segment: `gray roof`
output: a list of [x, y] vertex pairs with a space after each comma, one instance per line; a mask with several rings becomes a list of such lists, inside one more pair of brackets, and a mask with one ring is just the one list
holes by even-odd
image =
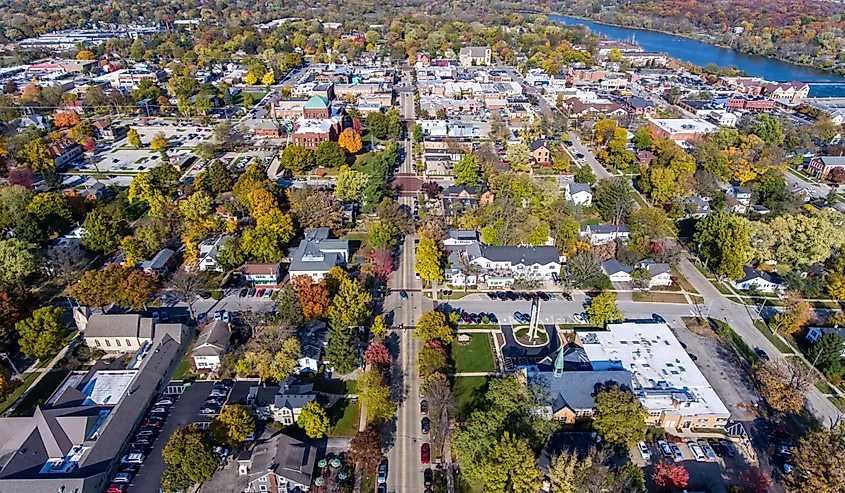
[[289, 271], [293, 273], [298, 272], [327, 271], [332, 267], [344, 263], [346, 257], [337, 251], [345, 251], [348, 256], [349, 244], [348, 240], [329, 239], [329, 228], [318, 228], [307, 233], [294, 252]]
[[651, 275], [653, 277], [660, 274], [667, 273], [671, 273], [671, 268], [669, 264], [663, 263], [658, 263], [653, 261], [649, 259], [650, 260], [645, 260], [639, 264], [640, 269], [641, 268], [647, 269]]
[[531, 378], [549, 389], [552, 402], [552, 409], [554, 413], [566, 407], [574, 410], [595, 409], [593, 397], [598, 386], [606, 384], [616, 384], [623, 388], [632, 389], [632, 374], [627, 371], [564, 371], [560, 377], [555, 377], [553, 372], [542, 372]]
[[281, 432], [276, 432], [268, 427], [253, 451], [252, 456], [252, 465], [251, 470], [256, 472], [249, 475], [251, 482], [271, 472], [296, 483], [310, 485], [314, 471], [317, 453], [317, 448], [311, 444], [300, 441]]
[[743, 283], [754, 279], [759, 278], [778, 285], [782, 284], [783, 282], [780, 276], [775, 273], [770, 273], [754, 269], [748, 266], [743, 266], [744, 277], [734, 282], [737, 283]]
[[570, 183], [566, 185], [570, 195], [573, 195], [579, 192], [584, 192], [592, 194], [590, 184], [574, 183]]
[[207, 325], [199, 336], [191, 353], [192, 356], [211, 356], [218, 355], [225, 350], [228, 344], [231, 333], [229, 328], [229, 324], [221, 320], [217, 320]]
[[168, 248], [164, 248], [155, 255], [150, 261], [146, 261], [141, 264], [143, 269], [159, 270], [165, 267], [175, 254], [175, 252]]
[[817, 156], [817, 158], [821, 160], [825, 165], [830, 166], [845, 166], [845, 156]]
[[583, 231], [588, 231], [593, 234], [600, 234], [623, 233], [630, 233], [630, 229], [625, 225], [618, 225], [601, 224], [597, 225], [588, 225], [582, 228]]
[[322, 349], [328, 342], [328, 330], [325, 322], [318, 320], [312, 320], [296, 332], [296, 338], [300, 340], [302, 355], [319, 361]]
[[94, 315], [89, 318], [85, 328], [84, 337], [131, 337], [152, 338], [154, 331], [154, 321], [150, 318], [143, 318], [138, 314], [104, 314], [100, 315]]
[[547, 147], [545, 140], [539, 139], [541, 140], [536, 140], [531, 143], [530, 150], [533, 151], [538, 149], [542, 147]]
[[560, 253], [557, 248], [550, 246], [535, 246], [531, 247], [511, 246], [498, 246], [480, 245], [481, 257], [496, 262], [509, 261], [515, 264], [523, 263], [527, 265], [538, 264], [543, 265], [560, 262]]
[[462, 240], [478, 240], [478, 233], [474, 230], [449, 230], [447, 234], [449, 239]]
[[304, 407], [307, 403], [316, 399], [316, 394], [313, 390], [313, 384], [300, 382], [293, 377], [288, 377], [283, 383], [280, 391], [275, 395], [274, 402], [274, 406], [279, 409], [284, 408], [292, 410]]
[[631, 273], [634, 269], [630, 266], [622, 263], [615, 259], [611, 259], [606, 261], [602, 262], [601, 266], [603, 271], [609, 276], [620, 272]]

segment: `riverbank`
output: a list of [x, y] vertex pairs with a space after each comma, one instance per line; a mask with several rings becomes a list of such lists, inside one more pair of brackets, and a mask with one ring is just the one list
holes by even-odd
[[[751, 61], [757, 59], [794, 67], [800, 67], [817, 74], [807, 74], [803, 77], [798, 74], [789, 80], [800, 80], [808, 82], [845, 82], [841, 71], [819, 67], [793, 60], [775, 56], [760, 55], [725, 44], [711, 35], [704, 33], [679, 33], [657, 29], [613, 23], [579, 15], [555, 13], [549, 13], [549, 19], [566, 24], [582, 23], [598, 34], [604, 34], [601, 29], [594, 28], [591, 24], [621, 31], [632, 31], [688, 40], [689, 42], [700, 43], [722, 51], [721, 56], [726, 52], [739, 54]], [[712, 60], [693, 60], [674, 54], [667, 47], [665, 42], [657, 43], [657, 46], [647, 47], [640, 42], [641, 46], [650, 51], [656, 51], [667, 52], [671, 57], [703, 67], [710, 63], [714, 63], [721, 67], [729, 67], [733, 66], [745, 71], [752, 75], [758, 75], [769, 80], [788, 81], [783, 79], [764, 76], [742, 66], [738, 57], [715, 56]], [[738, 58], [734, 63], [719, 63], [718, 58]], [[760, 66], [764, 63], [758, 62], [753, 65]], [[796, 72], [794, 69], [786, 72]]]

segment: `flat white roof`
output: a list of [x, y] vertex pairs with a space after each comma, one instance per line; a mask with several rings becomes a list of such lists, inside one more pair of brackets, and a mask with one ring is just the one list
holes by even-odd
[[662, 129], [673, 134], [678, 133], [696, 132], [704, 134], [715, 131], [718, 127], [715, 125], [702, 119], [652, 119], [649, 120]]
[[126, 392], [138, 372], [135, 370], [101, 370], [96, 372], [89, 382], [86, 385], [82, 391], [88, 398], [84, 401], [83, 405], [106, 405], [111, 404], [116, 405]]
[[[609, 324], [606, 331], [577, 331], [585, 352], [593, 368], [599, 371], [617, 369], [625, 369], [633, 374], [634, 389], [646, 409], [653, 411], [661, 410], [682, 415], [729, 414], [729, 411], [666, 324], [625, 322], [616, 324]], [[677, 401], [690, 400], [687, 407], [676, 408], [672, 406], [673, 397]]]

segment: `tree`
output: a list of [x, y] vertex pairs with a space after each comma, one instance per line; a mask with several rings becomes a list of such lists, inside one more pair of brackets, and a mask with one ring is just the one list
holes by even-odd
[[438, 341], [432, 341], [425, 344], [418, 354], [418, 369], [420, 377], [425, 378], [436, 372], [444, 372], [448, 365], [446, 351]]
[[640, 127], [634, 135], [632, 141], [636, 149], [641, 150], [646, 150], [651, 147], [653, 138], [652, 137], [651, 131], [648, 125], [643, 125], [645, 126]]
[[475, 156], [471, 154], [464, 154], [458, 162], [453, 166], [453, 173], [455, 176], [455, 184], [459, 185], [478, 186], [480, 182], [480, 176], [481, 168]]
[[588, 184], [593, 185], [596, 181], [596, 177], [589, 165], [583, 164], [577, 169], [575, 174], [574, 179], [576, 183]]
[[808, 322], [812, 314], [812, 307], [808, 302], [802, 299], [799, 292], [789, 291], [784, 298], [784, 306], [782, 311], [778, 313], [770, 320], [769, 324], [775, 334], [782, 330], [790, 334], [797, 331]]
[[67, 228], [71, 219], [71, 211], [68, 205], [67, 199], [62, 195], [50, 192], [46, 192], [35, 195], [27, 207], [27, 212], [35, 216], [41, 229], [46, 235], [50, 236]]
[[256, 350], [245, 350], [243, 357], [236, 362], [235, 369], [239, 374], [258, 377], [263, 381], [271, 381], [280, 382], [291, 375], [296, 367], [297, 361], [302, 355], [299, 340], [294, 337], [289, 337], [282, 342], [278, 350], [274, 351], [270, 348], [262, 347]]
[[343, 147], [336, 142], [328, 141], [324, 141], [319, 144], [316, 151], [315, 158], [317, 165], [334, 168], [338, 168], [346, 163], [346, 152]]
[[593, 201], [595, 207], [602, 219], [613, 224], [623, 224], [633, 207], [634, 202], [633, 197], [633, 192], [628, 182], [618, 178], [602, 179], [597, 183]]
[[387, 331], [387, 327], [383, 316], [375, 316], [370, 331], [374, 337], [380, 337], [384, 335]]
[[366, 407], [368, 424], [381, 424], [389, 421], [395, 416], [397, 408], [397, 404], [391, 397], [391, 393], [390, 389], [384, 382], [384, 378], [381, 370], [375, 369], [365, 372], [359, 382], [359, 391]]
[[264, 74], [262, 78], [262, 84], [266, 86], [270, 86], [274, 84], [275, 82], [275, 77], [272, 71]]
[[169, 146], [169, 142], [167, 138], [163, 132], [157, 132], [153, 137], [150, 144], [150, 149], [157, 151], [165, 149]]
[[186, 302], [191, 319], [197, 319], [193, 309], [194, 304], [198, 296], [208, 291], [209, 284], [208, 279], [204, 272], [189, 272], [183, 269], [179, 269], [171, 278], [170, 285], [172, 291], [180, 300]]
[[751, 467], [743, 471], [742, 478], [743, 482], [745, 483], [748, 490], [754, 493], [766, 493], [773, 483], [770, 477], [758, 467]]
[[65, 328], [62, 321], [64, 312], [61, 308], [47, 306], [35, 310], [31, 316], [16, 323], [15, 328], [18, 335], [18, 344], [21, 350], [26, 356], [41, 359], [54, 355], [64, 346], [63, 340]]
[[685, 488], [689, 481], [689, 473], [683, 465], [677, 464], [671, 464], [663, 462], [657, 462], [654, 467], [652, 478], [656, 485], [664, 489], [673, 491]]
[[747, 259], [751, 238], [750, 229], [747, 221], [723, 210], [719, 210], [708, 214], [696, 224], [693, 239], [699, 246], [700, 255], [708, 261], [716, 274], [733, 279], [740, 279], [743, 275], [743, 267]]
[[55, 161], [44, 144], [39, 138], [28, 142], [24, 147], [19, 156], [19, 160], [23, 161], [31, 169], [36, 172], [47, 171], [51, 171], [55, 170]]
[[633, 286], [637, 289], [644, 290], [648, 289], [652, 277], [650, 271], [644, 268], [634, 269], [631, 273], [631, 277]]
[[361, 200], [362, 194], [370, 182], [370, 178], [364, 173], [353, 169], [345, 165], [340, 168], [340, 171], [335, 181], [335, 194], [342, 202], [356, 202]]
[[352, 460], [356, 462], [365, 470], [374, 471], [377, 465], [383, 460], [382, 445], [378, 430], [373, 426], [367, 426], [364, 431], [360, 431], [351, 439], [349, 454]]
[[594, 416], [593, 425], [597, 432], [602, 436], [604, 440], [612, 444], [622, 444], [630, 446], [644, 440], [647, 427], [645, 420], [649, 415], [642, 406], [638, 398], [629, 390], [623, 390], [617, 385], [601, 388], [596, 394], [594, 400], [597, 414]]
[[84, 268], [87, 262], [87, 259], [82, 249], [75, 246], [65, 245], [50, 245], [45, 252], [45, 264], [50, 270], [51, 274], [55, 276], [62, 281], [69, 287], [71, 283]]
[[355, 154], [362, 149], [362, 142], [361, 135], [352, 128], [347, 128], [342, 131], [338, 138], [338, 145], [351, 154]]
[[140, 148], [142, 145], [142, 141], [138, 131], [134, 128], [130, 128], [127, 133], [127, 136], [129, 144], [136, 148]]
[[380, 367], [388, 367], [392, 361], [392, 357], [389, 349], [383, 344], [379, 342], [372, 342], [367, 348], [364, 353], [363, 357], [365, 364]]
[[755, 134], [768, 144], [774, 146], [780, 146], [784, 140], [784, 136], [780, 120], [767, 114], [759, 114], [755, 119], [750, 128], [751, 133]]
[[440, 311], [433, 310], [424, 313], [420, 318], [414, 331], [414, 336], [426, 343], [436, 340], [446, 344], [450, 344], [454, 338], [453, 330], [448, 321], [448, 317]]
[[0, 240], [0, 282], [7, 285], [18, 284], [22, 284], [25, 278], [35, 273], [39, 267], [39, 259], [31, 250], [32, 245], [28, 244], [17, 238], [13, 237], [5, 240]]
[[310, 276], [302, 275], [304, 276], [294, 276], [292, 280], [293, 285], [299, 298], [299, 302], [302, 308], [303, 315], [307, 321], [322, 317], [328, 308], [330, 303], [329, 294], [325, 280], [322, 280], [318, 283], [314, 283]]
[[122, 235], [122, 228], [120, 223], [116, 221], [104, 208], [98, 207], [87, 214], [84, 223], [84, 231], [82, 241], [84, 246], [91, 251], [106, 253], [116, 250], [120, 243]]
[[843, 350], [843, 341], [836, 333], [826, 333], [821, 336], [811, 347], [809, 351], [809, 358], [814, 361], [819, 368], [825, 369], [833, 367], [839, 364], [842, 350]]
[[627, 223], [631, 229], [632, 247], [643, 253], [650, 251], [655, 240], [660, 240], [673, 235], [677, 232], [672, 220], [661, 207], [648, 207], [638, 209], [630, 213]]
[[301, 326], [305, 321], [302, 308], [296, 291], [292, 285], [288, 282], [282, 289], [278, 291], [277, 299], [278, 303], [276, 311], [278, 320], [281, 324], [292, 327]]
[[214, 453], [204, 431], [194, 424], [184, 428], [178, 429], [173, 433], [162, 451], [162, 455], [165, 463], [172, 467], [191, 481], [197, 483], [201, 483], [211, 478], [218, 466], [218, 458]]
[[600, 327], [605, 327], [609, 323], [624, 319], [624, 312], [618, 309], [616, 302], [617, 298], [616, 292], [603, 292], [595, 297], [586, 309], [590, 323]]
[[254, 73], [255, 72], [249, 71], [245, 78], [245, 81], [247, 85], [253, 85], [257, 84], [258, 80], [258, 76]]
[[96, 57], [92, 51], [88, 50], [80, 50], [76, 55], [76, 60], [96, 60]]
[[828, 493], [845, 491], [845, 471], [842, 467], [842, 459], [845, 455], [845, 425], [838, 423], [832, 428], [821, 427], [813, 430], [800, 439], [797, 451], [793, 459], [796, 471], [792, 474], [784, 476], [784, 480], [790, 490], [802, 493], [808, 493], [823, 492]]
[[376, 214], [381, 222], [392, 225], [396, 231], [405, 234], [411, 234], [414, 230], [414, 222], [408, 210], [391, 197], [385, 197], [379, 204], [376, 209]]
[[231, 447], [235, 447], [244, 442], [249, 435], [256, 433], [255, 420], [246, 407], [239, 405], [227, 405], [210, 425], [209, 430], [212, 434], [217, 442]]
[[350, 327], [345, 327], [331, 326], [329, 332], [329, 340], [326, 349], [326, 355], [330, 365], [337, 372], [344, 375], [350, 373], [359, 367], [359, 363], [358, 340], [356, 335], [357, 331]]
[[845, 300], [845, 275], [839, 274], [829, 275], [829, 279], [827, 287], [828, 294], [833, 298], [839, 300]]
[[423, 236], [417, 245], [416, 253], [417, 257], [415, 265], [415, 270], [420, 276], [424, 280], [428, 282], [436, 281], [440, 281], [444, 279], [443, 264], [443, 256], [441, 251], [433, 239]]
[[332, 327], [349, 327], [353, 326], [357, 327], [359, 323], [370, 317], [370, 310], [367, 305], [372, 301], [372, 297], [363, 287], [358, 280], [348, 277], [341, 281], [338, 291], [333, 300], [331, 310], [329, 317]]
[[296, 216], [300, 226], [303, 230], [307, 230], [322, 227], [334, 228], [342, 225], [343, 218], [342, 215], [343, 208], [339, 200], [330, 193], [326, 191], [311, 192], [296, 206]]
[[321, 438], [330, 432], [330, 421], [325, 411], [317, 401], [310, 401], [305, 404], [302, 409], [299, 417], [297, 421], [298, 426], [303, 429], [308, 437], [313, 438]]
[[518, 172], [529, 172], [531, 168], [531, 156], [528, 148], [525, 144], [515, 143], [508, 146], [506, 153], [506, 157], [512, 170]]
[[493, 445], [492, 449], [480, 467], [481, 476], [484, 483], [485, 491], [500, 493], [538, 493], [541, 488], [542, 475], [537, 466], [534, 454], [528, 441], [520, 438], [506, 431]]
[[65, 111], [56, 114], [54, 118], [54, 125], [59, 128], [68, 128], [80, 123], [81, 121], [79, 114], [75, 111]]
[[314, 151], [311, 150], [299, 145], [290, 145], [284, 149], [280, 157], [280, 164], [285, 169], [294, 172], [301, 172], [315, 165], [315, 158]]

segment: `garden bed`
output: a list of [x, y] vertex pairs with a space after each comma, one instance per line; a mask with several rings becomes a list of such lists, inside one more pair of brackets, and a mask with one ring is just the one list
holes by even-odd
[[514, 332], [514, 335], [518, 343], [527, 346], [541, 346], [548, 343], [548, 336], [544, 329], [541, 325], [536, 332], [536, 338], [533, 340], [529, 339], [529, 331], [528, 327], [524, 327]]

